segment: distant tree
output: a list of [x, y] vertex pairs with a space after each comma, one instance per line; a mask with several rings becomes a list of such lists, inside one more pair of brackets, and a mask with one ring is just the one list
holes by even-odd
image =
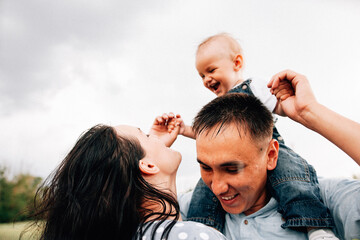
[[40, 177], [35, 177], [28, 174], [20, 174], [14, 177], [13, 180], [9, 180], [6, 175], [6, 168], [1, 166], [0, 171], [0, 222], [5, 222], [27, 220], [32, 212], [32, 208], [34, 201], [34, 197], [37, 189], [42, 180]]
[[0, 169], [0, 222], [8, 222], [10, 218], [15, 214], [13, 214], [12, 203], [12, 185], [7, 179], [5, 174], [6, 170], [6, 168], [2, 167]]
[[[34, 201], [34, 197], [37, 189], [42, 180], [40, 177], [35, 177], [28, 174], [21, 174], [17, 176], [16, 177], [13, 184], [13, 191], [14, 201], [17, 209], [23, 211], [20, 211], [17, 217], [17, 220], [26, 220], [28, 219], [28, 215], [32, 213], [32, 208]], [[24, 209], [28, 209], [25, 212]]]

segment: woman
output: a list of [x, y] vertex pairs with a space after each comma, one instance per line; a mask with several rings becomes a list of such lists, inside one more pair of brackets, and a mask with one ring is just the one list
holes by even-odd
[[[44, 183], [37, 194], [39, 204], [35, 216], [45, 220], [45, 225], [40, 239], [226, 239], [223, 235], [215, 230], [199, 223], [189, 222], [176, 223], [181, 220], [176, 196], [176, 173], [181, 160], [181, 154], [165, 146], [164, 139], [175, 139], [179, 128], [173, 119], [168, 123], [154, 124], [152, 130], [153, 135], [146, 135], [138, 128], [127, 126], [120, 126], [114, 127], [102, 125], [94, 126], [80, 137], [73, 148], [53, 174], [51, 178]], [[167, 129], [170, 125], [176, 130], [170, 134]]]

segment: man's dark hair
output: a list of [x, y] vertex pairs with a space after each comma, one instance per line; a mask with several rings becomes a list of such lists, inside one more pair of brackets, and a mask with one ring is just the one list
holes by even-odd
[[231, 124], [235, 124], [237, 126], [239, 134], [242, 132], [245, 134], [250, 134], [251, 139], [255, 140], [259, 140], [272, 136], [273, 120], [271, 112], [264, 106], [260, 100], [253, 96], [240, 93], [229, 93], [231, 94], [226, 94], [213, 100], [204, 106], [196, 116], [193, 123], [193, 129], [197, 137], [201, 133], [207, 132], [212, 129], [217, 130], [213, 133], [219, 134], [220, 131]]

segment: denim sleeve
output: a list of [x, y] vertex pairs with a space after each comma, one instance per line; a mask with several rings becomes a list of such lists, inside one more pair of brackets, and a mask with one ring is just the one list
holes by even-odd
[[279, 141], [279, 152], [277, 166], [274, 170], [268, 172], [268, 187], [271, 193], [279, 203], [278, 211], [281, 213], [286, 221], [282, 226], [284, 228], [291, 228], [297, 230], [304, 230], [304, 228], [308, 227], [331, 228], [335, 226], [329, 210], [324, 204], [321, 197], [316, 172], [314, 168], [310, 165], [301, 157], [285, 145], [283, 140], [275, 127], [274, 129], [273, 138]]
[[329, 207], [331, 213], [334, 218], [336, 229], [334, 230], [337, 235], [342, 239], [360, 239], [360, 180], [338, 179], [319, 179], [320, 185], [321, 194], [324, 200], [325, 205]]

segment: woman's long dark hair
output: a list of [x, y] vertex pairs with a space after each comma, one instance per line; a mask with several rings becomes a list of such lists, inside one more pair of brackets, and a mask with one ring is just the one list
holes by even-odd
[[[157, 189], [144, 180], [139, 169], [139, 160], [143, 158], [145, 154], [138, 140], [118, 135], [113, 127], [102, 125], [96, 125], [82, 135], [73, 148], [53, 174], [53, 177], [49, 177], [42, 185], [37, 192], [35, 202], [36, 212], [34, 216], [40, 221], [45, 221], [43, 231], [40, 239], [46, 240], [65, 239], [139, 239], [154, 220], [160, 220], [153, 229], [152, 234], [153, 239], [156, 230], [164, 220], [170, 217], [174, 219], [165, 229], [161, 238], [167, 238], [171, 229], [179, 217], [179, 206], [174, 196]], [[159, 203], [162, 207], [158, 213], [144, 207], [145, 202]]]

